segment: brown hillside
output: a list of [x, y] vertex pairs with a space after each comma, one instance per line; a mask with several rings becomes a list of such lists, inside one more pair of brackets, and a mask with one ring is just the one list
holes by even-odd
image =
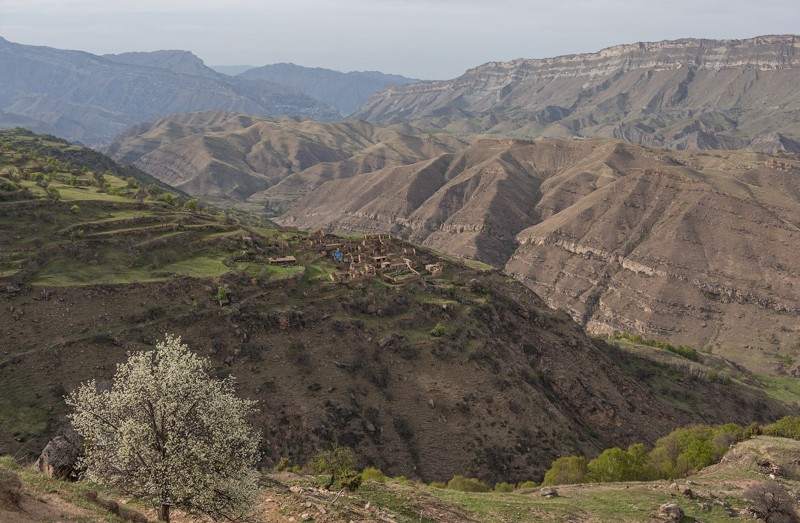
[[799, 272], [796, 255], [800, 218], [800, 161], [742, 152], [706, 153], [669, 153], [616, 142], [543, 140], [539, 142], [480, 140], [463, 150], [410, 166], [389, 168], [326, 184], [297, 203], [280, 221], [308, 229], [326, 228], [343, 232], [383, 231], [393, 233], [442, 251], [499, 265], [534, 289], [551, 305], [564, 309], [593, 332], [627, 331], [712, 349], [756, 370], [777, 372], [777, 362], [800, 355], [796, 329], [800, 299], [795, 284]]
[[[642, 440], [650, 442], [674, 427], [698, 422], [771, 420], [788, 412], [783, 406], [739, 385], [641, 360], [590, 338], [565, 314], [550, 310], [532, 291], [506, 277], [449, 262], [398, 241], [321, 239], [214, 221], [210, 215], [174, 212], [163, 206], [82, 201], [80, 215], [69, 214], [70, 201], [58, 205], [43, 201], [6, 203], [0, 209], [0, 232], [11, 250], [26, 259], [21, 271], [2, 280], [4, 314], [0, 316], [0, 333], [7, 342], [0, 369], [0, 453], [35, 456], [56, 430], [65, 408], [62, 396], [88, 378], [109, 379], [129, 351], [152, 346], [166, 331], [182, 335], [193, 349], [212, 358], [217, 376], [236, 375], [241, 394], [258, 400], [265, 455], [269, 465], [283, 455], [301, 463], [333, 441], [354, 448], [364, 461], [390, 473], [440, 480], [462, 473], [490, 480], [536, 478], [561, 454], [595, 453], [606, 447]], [[362, 247], [408, 258], [425, 276], [388, 280], [372, 276], [332, 283], [326, 271], [348, 271], [319, 256], [319, 246], [333, 242], [352, 253]], [[299, 263], [296, 268], [267, 268], [263, 258], [286, 252], [286, 244]], [[223, 271], [217, 276], [178, 276], [175, 271]], [[444, 271], [434, 276], [422, 268], [437, 261]], [[222, 285], [229, 303], [221, 306], [214, 298]], [[176, 218], [180, 221], [165, 228], [157, 223]], [[140, 214], [140, 218], [115, 219], [115, 215]], [[80, 227], [82, 239], [70, 235]], [[108, 279], [119, 283], [91, 283]]]
[[356, 121], [332, 124], [288, 118], [276, 119], [228, 113], [209, 112], [171, 116], [133, 127], [120, 136], [105, 151], [118, 161], [135, 165], [164, 181], [193, 195], [217, 198], [230, 204], [243, 203], [261, 209], [265, 206], [284, 206], [326, 181], [372, 171], [388, 166], [414, 163], [452, 150], [463, 143], [447, 136], [422, 138]]

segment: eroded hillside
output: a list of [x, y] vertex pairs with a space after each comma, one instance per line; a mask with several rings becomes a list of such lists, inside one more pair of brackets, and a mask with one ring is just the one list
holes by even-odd
[[325, 228], [341, 232], [389, 232], [433, 248], [501, 266], [542, 296], [552, 306], [569, 311], [574, 319], [596, 333], [633, 332], [710, 349], [761, 372], [779, 372], [778, 364], [798, 357], [798, 269], [796, 251], [800, 222], [800, 161], [793, 157], [775, 157], [745, 152], [666, 152], [610, 141], [508, 141], [481, 139], [461, 151], [409, 166], [389, 168], [325, 184], [292, 207], [279, 221], [309, 229]]
[[761, 373], [791, 373], [800, 355], [796, 244], [800, 212], [799, 160], [791, 152], [774, 156], [749, 152], [664, 151], [610, 140], [506, 140], [476, 137], [458, 140], [441, 134], [414, 136], [360, 122], [336, 124], [265, 120], [216, 112], [172, 117], [132, 129], [112, 145], [110, 152], [189, 192], [273, 215], [286, 211], [276, 220], [305, 230], [390, 234], [446, 253], [472, 258], [501, 267], [536, 291], [551, 306], [566, 310], [593, 333], [631, 332], [715, 352]]
[[240, 393], [258, 401], [266, 464], [286, 455], [299, 463], [334, 441], [354, 448], [365, 461], [390, 473], [442, 480], [459, 473], [490, 479], [524, 479], [539, 476], [556, 456], [573, 453], [592, 454], [607, 446], [653, 440], [673, 427], [695, 422], [773, 420], [789, 409], [735, 380], [642, 359], [587, 336], [566, 314], [551, 310], [531, 290], [487, 267], [471, 267], [387, 236], [336, 237], [277, 230], [245, 216], [175, 206], [180, 197], [156, 199], [108, 172], [100, 185], [93, 172], [19, 151], [16, 142], [47, 139], [6, 134], [3, 138], [0, 219], [2, 302], [0, 329], [6, 347], [0, 361], [0, 452], [34, 456], [57, 428], [64, 413], [63, 394], [89, 378], [109, 379], [128, 351], [150, 347], [167, 332], [178, 334], [195, 350], [212, 358], [217, 376], [237, 375]]

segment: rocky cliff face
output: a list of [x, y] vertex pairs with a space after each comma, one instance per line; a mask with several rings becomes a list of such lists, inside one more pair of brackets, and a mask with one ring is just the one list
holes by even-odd
[[486, 63], [453, 80], [391, 87], [375, 95], [354, 117], [379, 122], [415, 121], [421, 126], [457, 130], [533, 136], [603, 136], [670, 148], [747, 148], [764, 132], [780, 132], [793, 148], [800, 137], [800, 94], [792, 87], [800, 81], [800, 36], [784, 35], [725, 41], [692, 39], [616, 46], [598, 52], [545, 59]]
[[118, 54], [107, 54], [102, 57], [117, 63], [164, 69], [180, 74], [186, 74], [218, 79], [220, 74], [205, 65], [201, 59], [189, 51], [177, 50], [161, 50], [152, 52], [130, 52]]

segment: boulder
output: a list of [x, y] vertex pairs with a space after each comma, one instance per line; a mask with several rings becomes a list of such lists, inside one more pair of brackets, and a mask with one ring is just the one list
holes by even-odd
[[681, 520], [684, 516], [684, 512], [677, 504], [673, 503], [665, 503], [659, 507], [659, 515], [664, 521], [671, 522], [677, 522]]
[[558, 497], [558, 490], [552, 487], [545, 487], [540, 490], [540, 494], [542, 497], [549, 498]]
[[44, 473], [54, 478], [66, 480], [76, 480], [78, 475], [77, 463], [81, 448], [83, 445], [83, 439], [70, 425], [48, 443], [42, 452], [36, 463], [37, 468]]

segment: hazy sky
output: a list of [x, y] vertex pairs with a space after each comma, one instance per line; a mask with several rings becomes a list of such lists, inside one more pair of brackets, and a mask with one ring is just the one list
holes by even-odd
[[82, 50], [98, 54], [165, 49], [190, 49], [210, 65], [261, 65], [284, 62], [342, 70], [375, 70], [426, 79], [455, 78], [469, 68], [489, 61], [547, 57], [570, 53], [595, 51], [614, 44], [690, 37], [735, 38], [800, 32], [800, 1], [796, 0], [309, 0], [134, 0], [0, 0], [0, 36], [18, 43]]

